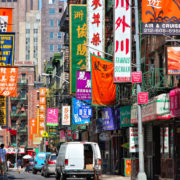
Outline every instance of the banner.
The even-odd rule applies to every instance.
[[[0,32],[12,32],[12,24],[13,26],[12,19],[12,15],[13,13],[12,10],[13,12],[12,8],[0,8],[0,24],[1,24],[0,28]]]
[[[123,106],[125,107],[121,107],[120,110],[120,118],[121,116],[120,120],[121,118],[120,125],[122,127],[127,127],[131,126],[131,106]]]
[[[113,62],[110,61],[99,57],[91,54],[91,67],[92,73],[91,71],[92,90],[92,105],[110,105],[115,104],[116,96],[116,86],[117,85],[113,84]]]
[[[90,101],[86,100],[82,102],[83,101],[77,100],[77,99],[73,97],[73,107],[72,111],[73,109],[72,115],[73,113],[72,118],[72,123],[75,124],[85,124],[90,122],[90,117],[88,115],[88,111],[86,111],[86,113],[88,117],[86,118],[81,118],[79,114],[79,109],[83,106],[88,104],[89,103],[90,105]]]
[[[58,126],[58,109],[56,108],[48,108],[47,111],[47,126]]]
[[[0,96],[0,126],[6,126],[7,121],[6,120],[6,97]]]
[[[158,1],[152,0],[142,0],[142,33],[145,34],[151,34],[170,35],[180,35],[180,1],[178,0],[156,0]]]
[[[0,65],[3,66],[7,65],[10,66],[14,65],[14,61],[15,47],[14,49],[15,45],[15,33],[0,33]]]
[[[30,126],[29,130],[30,128],[29,140],[30,138],[33,142],[33,134],[36,134],[37,132],[37,119],[30,119],[29,128]]]
[[[86,70],[86,64],[87,52],[86,48],[87,34],[87,20],[86,16],[87,12],[87,8],[86,5],[70,5],[70,20],[69,24],[70,36],[70,94],[75,93],[76,91],[76,84],[77,70]]]
[[[175,75],[180,74],[180,46],[178,47],[167,47],[166,51],[167,53],[167,64],[168,68],[167,66],[168,74],[171,75]]]
[[[62,106],[62,125],[70,125],[70,106]]]
[[[117,83],[131,82],[131,41],[132,43],[131,34],[132,30],[131,25],[131,15],[132,17],[131,8],[131,0],[123,0],[119,1],[119,0],[115,2],[114,13],[114,44],[114,82]]]
[[[91,76],[90,72],[82,71],[77,71],[77,84],[76,95],[76,99],[83,100],[91,100]]]
[[[39,137],[39,134],[33,134],[33,144],[37,144],[37,145],[41,144],[41,137]]]
[[[0,96],[13,97],[17,97],[17,81],[18,71],[18,67],[0,66]]]
[[[88,0],[87,3],[88,7],[87,9],[88,13],[87,21],[88,25],[87,36],[87,71],[90,71],[90,55],[91,53],[101,57],[104,57],[104,53],[105,41],[104,36],[105,38],[105,0],[100,0],[96,1],[92,0]]]

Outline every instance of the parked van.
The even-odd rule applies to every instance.
[[[34,166],[32,172],[33,170],[33,174],[36,174],[39,170],[40,172],[42,168],[45,163],[46,158],[50,155],[50,152],[44,153],[46,152],[40,152],[36,154],[34,162]]]
[[[98,144],[94,142],[66,142],[68,143],[63,143],[60,148],[56,162],[56,179],[60,179],[73,178],[81,178],[94,179],[94,176],[99,176],[101,173],[101,156]]]

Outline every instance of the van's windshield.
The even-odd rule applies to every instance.
[[[45,159],[46,155],[45,157],[45,154],[38,154],[38,158],[41,159]]]

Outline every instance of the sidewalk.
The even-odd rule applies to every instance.
[[[126,177],[122,176],[118,175],[120,176],[116,175],[111,175],[103,174],[102,178],[103,176],[103,180],[129,180],[132,178],[130,177]]]

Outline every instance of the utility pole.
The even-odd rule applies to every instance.
[[[144,171],[144,148],[143,143],[144,137],[143,139],[142,122],[141,107],[142,106],[137,103],[137,107],[138,123],[138,136],[139,154],[139,165],[138,180],[147,180],[147,177]],[[141,71],[140,53],[139,40],[139,24],[138,7],[138,0],[135,0],[135,31],[136,49],[136,71]],[[137,96],[140,91],[141,93],[141,87],[140,83],[137,83]]]

